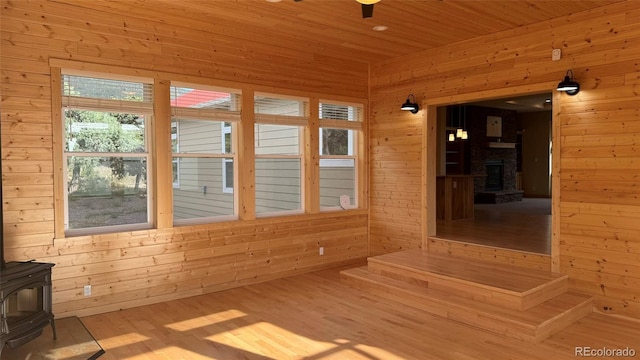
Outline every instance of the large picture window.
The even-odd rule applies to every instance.
[[[320,126],[319,143],[320,161],[319,178],[320,190],[320,203],[321,209],[350,208],[357,206],[357,141],[361,128],[362,106],[339,104],[324,101],[319,103]]]
[[[151,202],[147,178],[149,167],[148,125],[152,114],[152,87],[150,82],[144,80],[136,81],[97,77],[62,74],[62,96],[64,131],[64,148],[63,155],[65,203],[65,230],[68,234],[116,231],[120,229],[142,228],[151,227]]]
[[[285,98],[267,94],[265,95],[256,95],[254,99],[254,108],[256,119],[254,134],[255,141],[256,215],[268,215],[286,212],[299,212],[303,210],[302,203],[302,163],[301,146],[303,126],[307,124],[308,120],[307,112],[308,100]]]
[[[220,220],[234,218],[236,214],[235,197],[233,192],[236,157],[234,149],[234,125],[239,119],[238,103],[239,95],[232,91],[185,84],[174,84],[171,88],[172,122],[176,130],[171,132],[176,134],[173,146],[173,177],[174,181],[173,200],[174,223],[179,224]]]

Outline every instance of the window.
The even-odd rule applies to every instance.
[[[255,192],[256,210],[257,215],[267,215],[286,212],[302,212],[302,169],[301,140],[304,138],[301,133],[303,128],[308,122],[307,112],[308,102],[304,100],[284,98],[273,95],[267,95],[257,94],[254,99],[256,122],[254,130],[256,162],[255,166],[256,188]]]
[[[96,233],[126,229],[147,228],[151,226],[151,199],[147,179],[149,168],[148,124],[153,112],[151,81],[145,80],[120,80],[110,76],[100,77],[62,74],[62,97],[64,128],[64,148],[63,155],[65,203],[64,225],[66,234]]]
[[[241,125],[241,90],[204,85],[207,80],[190,80],[199,84],[166,81],[167,72],[157,79],[159,73],[106,66],[84,66],[80,69],[61,69],[57,66],[79,66],[71,62],[58,62],[50,71],[62,84],[52,89],[60,120],[53,128],[55,138],[54,157],[56,164],[55,178],[54,227],[56,237],[125,232],[152,228],[155,224],[161,228],[239,219],[239,199],[244,204],[256,204],[242,210],[242,218],[248,220],[258,217],[317,212],[322,210],[357,207],[365,192],[362,161],[363,141],[362,105],[320,100],[316,114],[317,98],[313,98],[314,109],[309,108],[310,98],[251,91],[250,99],[243,99],[254,117]],[[310,123],[309,112],[320,118]],[[238,164],[239,155],[250,163]],[[247,139],[254,144],[242,143]]]
[[[234,163],[233,158],[225,158],[224,160],[222,169],[223,173],[223,180],[222,191],[226,193],[233,193],[234,171]],[[223,122],[222,125],[222,132],[223,136],[222,141],[222,152],[225,154],[233,154],[232,148],[231,131],[232,127],[230,122]]]
[[[356,165],[357,161],[357,141],[361,126],[362,109],[361,105],[335,104],[327,102],[320,102],[319,106],[320,124],[319,145],[320,165],[319,173],[320,177],[320,205],[322,209],[349,208],[357,206],[357,170]]]
[[[175,141],[173,142],[174,186],[177,178],[179,185],[173,192],[173,204],[174,224],[181,224],[221,220],[235,218],[236,210],[236,200],[233,193],[236,156],[233,145],[234,133],[234,123],[239,121],[239,114],[237,110],[239,95],[231,90],[174,83],[171,88],[172,121],[175,125]]]
[[[178,144],[178,136],[179,131],[177,122],[173,121],[171,124],[171,139],[172,153],[179,153]],[[180,185],[179,176],[180,172],[179,167],[179,158],[172,158],[172,167],[173,181],[172,181],[174,189],[179,189]]]

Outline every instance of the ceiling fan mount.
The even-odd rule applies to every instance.
[[[362,18],[369,18],[373,16],[373,12],[374,4],[375,4],[381,1],[382,0],[356,0],[357,2],[361,4],[362,12]],[[294,0],[295,2],[299,2],[303,0]]]
[[[357,2],[361,4],[362,10],[362,18],[368,18],[373,16],[373,12],[374,4],[378,3],[381,0],[356,0]]]

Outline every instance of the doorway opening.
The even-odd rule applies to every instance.
[[[551,93],[538,94],[441,106],[437,107],[436,146],[436,207],[437,211],[435,237],[445,239],[543,254],[551,254],[551,226],[552,112]]]

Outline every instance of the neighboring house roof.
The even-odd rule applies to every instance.
[[[171,106],[190,108],[215,108],[220,107],[219,105],[223,103],[227,103],[230,99],[229,93],[219,92],[204,90],[194,89],[176,88],[176,94],[172,93]]]

